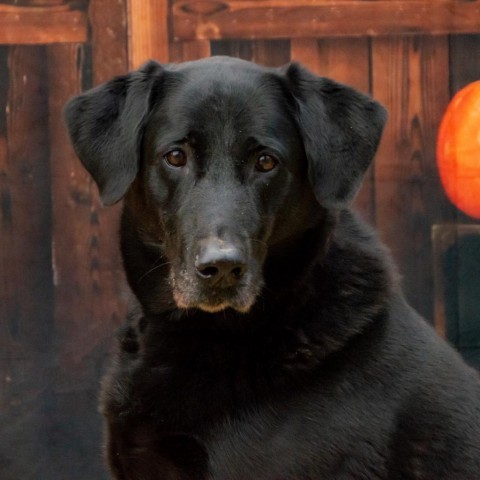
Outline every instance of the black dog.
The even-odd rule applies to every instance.
[[[102,409],[106,419],[108,460],[115,478],[125,480],[186,479],[237,480],[480,479],[480,380],[474,371],[405,303],[387,254],[372,233],[348,208],[375,153],[387,114],[379,104],[350,88],[316,76],[294,63],[283,69],[266,68],[236,59],[220,57],[164,67],[154,62],[72,99],[65,113],[75,150],[99,187],[103,202],[108,205],[125,198],[121,229],[121,248],[129,283],[140,305],[121,333],[119,353],[103,384]]]

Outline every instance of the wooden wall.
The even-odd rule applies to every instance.
[[[190,60],[211,55],[231,55],[269,65],[280,65],[293,60],[301,61],[318,74],[328,76],[368,92],[386,105],[391,115],[374,165],[369,171],[356,203],[361,212],[377,227],[398,261],[410,302],[430,321],[434,320],[434,286],[431,232],[434,224],[475,223],[450,205],[441,189],[435,164],[436,133],[444,110],[453,93],[480,76],[480,36],[480,1],[362,0],[315,1],[247,0],[212,1],[160,0],[94,0],[88,1],[29,0],[0,2],[0,479],[66,479],[77,480],[106,478],[100,456],[100,418],[96,411],[98,384],[115,328],[121,323],[125,310],[125,284],[118,253],[116,234],[119,208],[101,209],[95,188],[68,144],[61,112],[68,97],[154,58],[164,62]]]

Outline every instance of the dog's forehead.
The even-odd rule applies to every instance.
[[[218,135],[224,135],[229,131],[238,138],[242,133],[248,136],[252,131],[262,136],[277,135],[284,129],[291,128],[291,119],[288,113],[287,99],[282,89],[280,75],[273,69],[259,66],[252,63],[236,59],[215,58],[182,64],[168,72],[172,81],[164,94],[164,100],[157,108],[157,113],[163,124],[162,131],[176,130],[181,137],[180,130],[186,134],[193,130],[205,133],[214,132]]]
[[[260,75],[270,72],[278,71],[276,69],[267,67],[237,58],[222,56],[216,56],[193,61],[171,65],[169,69],[171,71],[180,72],[196,79],[203,77],[208,78],[222,76],[227,79],[229,76],[233,79],[241,77]]]

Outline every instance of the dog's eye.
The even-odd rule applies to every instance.
[[[272,170],[277,166],[278,162],[278,160],[272,156],[267,154],[263,154],[258,157],[258,158],[255,165],[255,169],[260,172],[268,172]]]
[[[183,150],[179,149],[174,149],[164,155],[163,157],[166,163],[172,166],[177,167],[184,167],[187,162],[187,156],[185,152]]]

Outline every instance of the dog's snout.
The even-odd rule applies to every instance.
[[[205,242],[196,258],[195,265],[197,275],[204,280],[216,285],[224,287],[235,285],[238,281],[245,273],[247,269],[247,264],[245,255],[241,248],[233,244],[226,243],[220,240],[213,240]]]

